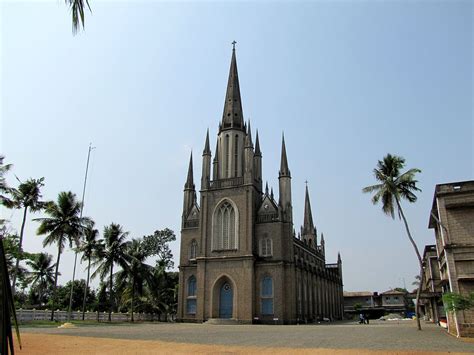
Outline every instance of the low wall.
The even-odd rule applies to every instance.
[[[17,316],[17,320],[21,323],[35,321],[50,321],[51,310],[17,309],[16,312]],[[142,313],[134,313],[134,321],[162,321],[166,319],[164,315],[150,314]],[[85,315],[84,320],[102,321],[107,322],[108,320],[108,312],[86,312]],[[112,322],[126,322],[131,321],[131,313],[113,313],[111,315]],[[63,322],[67,320],[67,311],[55,311],[54,318],[56,321]],[[70,320],[82,320],[82,311],[72,311]],[[168,315],[167,320],[170,321],[174,321],[174,315]]]

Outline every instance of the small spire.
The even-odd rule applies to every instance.
[[[283,133],[282,136],[282,142],[281,159],[281,163],[279,175],[282,176],[291,176],[290,171],[288,167],[288,164],[286,150],[284,135]]]
[[[271,189],[270,196],[272,200],[274,199],[274,195],[273,188],[272,186]]]
[[[249,119],[247,127],[248,127],[248,131],[246,136],[245,139],[245,147],[253,147],[253,143],[251,133],[251,126],[250,119]]]
[[[193,162],[192,151],[191,151],[189,164],[187,178],[185,186],[186,189],[194,189],[193,174]]]
[[[305,197],[304,218],[304,222],[303,226],[304,232],[305,235],[309,234],[313,234],[315,229],[314,226],[312,215],[311,207],[308,188],[307,182],[306,180]]]
[[[255,156],[259,156],[261,157],[262,155],[260,150],[259,137],[258,130],[256,131],[256,135],[255,152]]]
[[[321,245],[324,245],[325,243],[325,241],[323,233],[321,233]]]
[[[338,253],[338,257],[337,260],[338,264],[342,262],[341,256],[339,251]]]
[[[210,155],[211,153],[209,141],[209,129],[207,129],[207,131],[205,145],[203,153],[203,155]]]
[[[215,155],[213,161],[215,163],[219,162],[218,161],[218,140],[216,143]]]
[[[268,195],[269,193],[268,182],[266,182],[265,191],[265,195]]]

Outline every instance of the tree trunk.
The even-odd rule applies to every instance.
[[[23,253],[22,248],[22,246],[24,231],[25,226],[28,206],[25,206],[24,210],[22,223],[20,232],[19,249],[19,254],[16,261],[15,271],[13,275],[12,286],[12,292],[14,298],[14,295],[15,297],[17,276],[19,272],[19,263]]]
[[[112,263],[110,272],[110,276],[109,289],[110,293],[109,298],[110,296],[110,301],[109,310],[108,321],[111,322],[111,316],[113,304],[113,278],[112,280],[113,274],[113,263]]]
[[[49,320],[53,321],[54,319],[54,312],[55,304],[57,289],[58,271],[60,259],[61,252],[61,250],[62,252],[60,243],[59,241],[58,250],[58,254],[55,271],[55,276],[53,292],[52,305],[51,319]]]
[[[135,281],[133,277],[132,279],[132,290],[131,307],[131,322],[134,322],[134,281]]]
[[[423,261],[421,255],[415,242],[412,237],[406,218],[404,214],[400,202],[396,197],[397,206],[404,223],[408,237],[415,250],[419,262],[420,270],[420,283],[418,287],[416,299],[416,306],[415,310],[418,330],[421,330],[420,314],[419,309],[420,311],[420,304],[419,300],[421,292],[423,285],[423,278],[424,274],[423,269]]]
[[[83,322],[85,318],[85,316],[86,300],[88,287],[90,279],[90,272],[91,258],[89,255],[88,262],[88,267],[87,276],[86,285],[83,298],[82,317]]]

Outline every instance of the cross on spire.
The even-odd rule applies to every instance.
[[[233,50],[235,50],[235,44],[238,43],[234,40],[231,44],[233,45]]]
[[[308,181],[306,179],[304,182],[307,187],[308,185]]]

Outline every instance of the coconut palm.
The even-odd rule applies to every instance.
[[[142,241],[138,239],[133,239],[128,245],[126,250],[127,258],[129,264],[127,269],[124,269],[117,273],[116,280],[117,278],[118,289],[123,291],[122,296],[126,303],[130,302],[131,316],[131,321],[134,322],[134,312],[135,298],[143,296],[145,288],[145,283],[150,284],[153,272],[153,267],[144,263],[148,255],[146,249],[142,246]]]
[[[403,220],[408,237],[414,249],[417,256],[420,268],[420,284],[418,288],[416,300],[416,312],[418,329],[421,330],[421,326],[419,314],[419,300],[421,289],[423,282],[423,261],[418,248],[412,236],[404,213],[401,204],[402,199],[412,203],[416,202],[417,198],[415,192],[421,191],[416,185],[415,175],[422,170],[414,168],[402,173],[401,171],[405,165],[405,159],[395,155],[387,154],[383,159],[378,161],[377,166],[373,171],[378,184],[363,188],[363,193],[375,193],[372,197],[372,204],[382,203],[382,209],[385,214],[395,219],[395,209],[399,218]]]
[[[128,235],[128,232],[124,232],[122,228],[119,224],[111,223],[110,225],[105,227],[103,234],[105,242],[105,249],[98,255],[98,259],[93,265],[98,267],[92,276],[94,277],[98,275],[102,281],[109,275],[109,297],[110,299],[108,320],[111,321],[111,315],[113,304],[113,272],[115,263],[123,269],[128,269],[127,256],[127,250],[129,242],[125,241]]]
[[[55,276],[54,281],[51,320],[54,320],[54,308],[57,289],[57,282],[59,270],[60,257],[67,243],[72,249],[73,245],[78,246],[80,238],[87,224],[90,223],[90,219],[86,217],[80,217],[81,202],[77,201],[76,195],[71,192],[61,192],[58,196],[57,203],[51,202],[46,205],[45,212],[50,217],[38,218],[34,220],[41,223],[37,231],[37,235],[47,235],[43,242],[43,246],[56,244],[58,249],[57,260],[55,266]]]
[[[5,164],[3,163],[4,159],[4,156],[0,155],[0,201],[2,204],[5,200],[8,201],[8,199],[2,194],[10,192],[8,186],[6,182],[5,175],[11,168],[13,166],[10,164]]]
[[[32,287],[36,287],[38,291],[38,297],[41,303],[44,295],[49,288],[53,285],[54,281],[54,274],[55,264],[53,264],[53,256],[47,253],[40,253],[32,260],[27,261],[27,264],[30,268],[29,277],[29,281]]]
[[[36,179],[31,178],[24,182],[20,183],[17,189],[10,189],[11,199],[4,204],[10,208],[23,209],[23,215],[19,238],[19,255],[16,261],[15,271],[13,274],[12,289],[14,295],[15,292],[16,282],[18,273],[20,260],[22,260],[22,248],[24,232],[28,210],[33,213],[38,212],[44,209],[47,203],[41,200],[41,189],[44,185],[44,178]]]
[[[81,260],[83,261],[87,261],[87,274],[86,285],[83,299],[82,316],[83,321],[85,317],[86,300],[87,296],[87,290],[89,285],[90,277],[90,273],[91,263],[92,259],[103,252],[104,248],[104,243],[102,239],[98,240],[99,231],[93,228],[95,224],[92,220],[91,223],[85,228],[84,233],[84,238],[82,243],[79,249],[79,251],[83,253]]]
[[[85,18],[84,20],[84,10],[86,6],[86,4],[89,9],[90,12],[91,10],[88,0],[65,0],[66,4],[70,7],[72,15],[72,23],[73,33],[76,33],[79,29],[81,24],[84,29]]]

